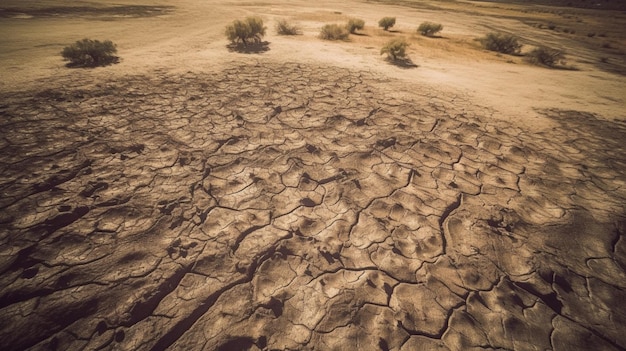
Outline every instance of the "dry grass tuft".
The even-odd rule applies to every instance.
[[[322,27],[320,34],[320,38],[326,40],[343,40],[343,41],[347,40],[349,36],[349,32],[347,28],[343,26],[336,24],[327,24]]]

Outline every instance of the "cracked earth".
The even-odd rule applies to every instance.
[[[305,64],[250,63],[233,64],[219,72],[139,75],[107,81],[49,81],[45,88],[2,94],[0,210],[0,341],[6,350],[433,350],[502,349],[513,350],[626,349],[626,240],[626,149],[626,124],[575,111],[545,110],[556,127],[534,133],[490,117],[490,110],[479,110],[462,97],[400,84],[375,73]]]

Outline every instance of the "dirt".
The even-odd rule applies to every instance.
[[[238,1],[116,2],[94,1],[83,7],[52,0],[30,6],[10,1],[2,5],[29,16],[0,16],[0,28],[13,34],[1,38],[0,66],[5,73],[0,84],[0,342],[6,350],[445,350],[492,349],[527,350],[622,350],[626,347],[624,293],[626,286],[626,130],[623,67],[623,13],[604,10],[603,38],[541,28],[536,23],[562,18],[557,26],[568,26],[570,10],[586,24],[598,20],[598,10],[546,7],[555,13],[517,4],[465,2],[370,2]],[[484,51],[475,39],[494,29],[519,34],[527,49],[542,42],[567,48],[566,70],[532,66],[522,58]],[[93,69],[67,69],[59,54],[63,46],[85,37],[117,42],[121,63]],[[234,19],[253,14],[261,16],[269,27],[262,50],[236,50],[224,39],[223,27]],[[348,42],[324,42],[316,37],[323,23],[340,23],[351,17],[364,18],[367,28]],[[390,64],[378,53],[383,43],[397,35],[408,38],[413,68]],[[282,17],[299,24],[303,35],[287,37],[274,35],[273,22]],[[424,19],[445,25],[439,38],[425,38],[413,32]],[[383,15],[397,16],[399,22],[391,33],[374,26]],[[607,53],[592,48],[607,39],[614,53],[604,66],[596,61]],[[110,14],[133,5],[128,16]],[[63,6],[66,16],[45,15]]]

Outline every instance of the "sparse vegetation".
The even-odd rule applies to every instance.
[[[395,38],[386,43],[381,50],[381,54],[387,54],[388,60],[393,61],[403,60],[406,59],[406,50],[410,44],[403,38]]]
[[[327,40],[347,40],[349,36],[349,32],[345,26],[341,26],[337,24],[327,24],[322,27],[320,34],[320,38]]]
[[[429,22],[424,22],[422,23],[421,23],[417,30],[421,35],[431,37],[442,30],[444,28],[441,24]]]
[[[97,40],[84,39],[64,48],[61,53],[64,60],[69,61],[68,66],[75,67],[91,67],[102,66],[117,62],[118,57],[113,54],[117,53],[116,45],[109,40],[101,42]]]
[[[526,57],[529,62],[536,65],[541,65],[549,67],[553,67],[564,60],[564,53],[560,50],[554,49],[542,46],[541,46],[534,49],[528,53]]]
[[[277,34],[282,35],[298,35],[300,32],[299,28],[295,25],[290,23],[285,19],[280,19],[276,24],[276,30]]]
[[[349,18],[347,25],[346,24],[346,29],[352,34],[356,33],[357,30],[361,30],[363,29],[365,24],[364,20],[355,18],[351,18],[350,20]]]
[[[513,35],[504,33],[492,33],[487,34],[481,41],[482,45],[488,50],[512,55],[519,54],[522,46],[518,41],[517,37]]]
[[[252,17],[248,17],[244,20],[235,20],[232,24],[227,26],[225,33],[228,39],[234,44],[242,43],[244,46],[248,45],[251,40],[254,43],[260,43],[261,39],[265,35],[266,27],[264,27],[263,20],[259,17],[254,16]]]
[[[394,17],[385,17],[378,21],[378,23],[379,27],[383,28],[386,31],[390,28],[394,26],[396,22],[396,18]]]

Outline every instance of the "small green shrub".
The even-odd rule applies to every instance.
[[[394,17],[385,17],[378,21],[378,23],[379,27],[383,28],[386,31],[390,28],[394,26],[396,22],[396,18]]]
[[[387,54],[388,59],[392,61],[396,61],[406,59],[406,50],[410,44],[403,38],[394,38],[385,44],[381,50],[381,54]]]
[[[564,56],[563,52],[559,50],[541,46],[534,49],[528,53],[526,57],[529,62],[536,65],[541,65],[549,67],[553,67],[564,60]]]
[[[350,33],[354,34],[357,30],[361,30],[363,29],[365,24],[364,20],[360,19],[352,18],[348,20],[346,27],[346,28]]]
[[[101,42],[97,40],[84,39],[64,48],[61,53],[64,60],[69,61],[68,66],[81,67],[89,67],[102,66],[117,62],[118,57],[114,55],[117,52],[116,45],[109,40]]]
[[[349,36],[349,33],[346,27],[335,24],[327,24],[322,27],[320,34],[320,38],[327,40],[347,40]]]
[[[441,24],[429,22],[424,22],[422,23],[421,23],[417,30],[421,35],[430,37],[439,32],[444,28]]]
[[[295,25],[291,24],[286,20],[284,19],[280,19],[276,24],[276,30],[277,34],[282,35],[298,35],[300,32],[299,28]]]
[[[482,44],[487,50],[494,51],[506,54],[519,54],[522,46],[518,41],[518,39],[516,36],[504,33],[488,33],[485,37],[481,39]]]
[[[252,17],[248,17],[244,20],[235,20],[232,24],[227,26],[225,33],[228,39],[234,44],[236,44],[240,42],[246,45],[251,41],[254,43],[259,43],[265,34],[266,28],[263,24],[263,20],[259,17],[254,16]]]

